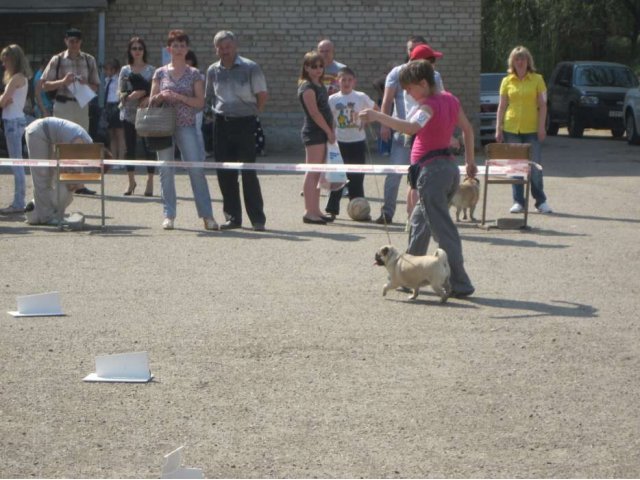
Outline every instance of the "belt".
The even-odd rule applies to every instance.
[[[216,114],[215,116],[217,121],[231,122],[235,122],[251,120],[255,120],[256,116],[255,115],[245,116],[229,116],[221,114]]]
[[[443,158],[452,159],[452,155],[449,148],[442,149],[432,150],[428,152],[424,156],[420,158],[417,164],[421,166],[421,167],[427,164],[432,163],[435,159],[439,158]]]
[[[55,100],[61,103],[65,103],[69,101],[76,101],[76,99],[72,97],[68,97],[60,95],[56,95],[55,98]]]

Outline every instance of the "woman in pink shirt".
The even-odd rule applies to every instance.
[[[451,296],[461,298],[473,294],[474,288],[464,268],[461,241],[455,224],[449,215],[449,202],[458,187],[460,174],[454,158],[449,151],[449,144],[455,127],[460,126],[464,136],[466,173],[473,178],[477,172],[474,156],[474,142],[473,129],[456,97],[446,92],[437,93],[433,68],[428,61],[418,60],[409,63],[401,69],[399,76],[400,84],[420,105],[406,120],[401,120],[370,109],[362,111],[359,115],[365,120],[376,121],[394,130],[411,135],[416,135],[411,152],[411,167],[417,174],[417,184],[420,200],[412,212],[409,243],[407,253],[414,255],[426,255],[432,233],[442,250],[446,250],[451,270]]]

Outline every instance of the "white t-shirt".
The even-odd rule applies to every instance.
[[[105,94],[107,99],[107,103],[118,103],[120,99],[119,96],[119,91],[118,93],[119,87],[118,83],[119,78],[118,73],[114,75],[109,77],[105,77]]]
[[[371,108],[375,105],[374,101],[366,94],[362,92],[353,90],[350,94],[345,95],[340,92],[334,94],[329,97],[329,102],[334,118],[336,126],[336,137],[339,142],[350,143],[366,140],[366,133],[361,127],[361,123],[358,117],[358,113],[364,109]]]

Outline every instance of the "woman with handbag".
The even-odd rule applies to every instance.
[[[318,52],[312,51],[305,54],[298,84],[298,96],[305,114],[304,124],[301,134],[306,154],[306,163],[320,164],[325,162],[327,143],[335,143],[336,137],[333,128],[333,115],[329,105],[327,91],[323,85],[322,80],[324,72],[324,61]],[[334,219],[323,214],[320,207],[320,191],[318,187],[320,173],[314,172],[306,172],[303,187],[305,210],[303,218],[303,223],[324,225]]]
[[[181,30],[173,30],[168,34],[167,49],[171,58],[170,63],[158,69],[154,72],[150,98],[150,106],[162,106],[175,109],[175,129],[172,140],[180,150],[183,161],[205,163],[196,130],[196,112],[204,108],[204,83],[198,70],[187,65],[185,58],[188,51],[189,37]],[[199,217],[203,219],[205,230],[217,230],[218,226],[213,217],[210,192],[203,168],[189,167],[188,171]],[[163,228],[167,230],[173,229],[176,210],[175,167],[162,167],[160,171],[161,189],[164,214]],[[157,158],[161,161],[174,161],[175,147],[171,146],[157,151]]]
[[[155,68],[147,63],[147,54],[146,45],[141,37],[133,37],[129,40],[127,49],[128,63],[121,69],[118,81],[120,96],[120,108],[125,137],[126,151],[126,160],[136,160],[137,133],[135,127],[135,117],[137,108],[147,106],[151,87],[151,82]],[[135,179],[135,166],[127,165],[126,169],[128,174],[129,186],[123,195],[132,195],[137,185]],[[155,171],[155,167],[147,167],[147,181],[144,196],[153,196],[153,179]],[[143,142],[146,159],[150,160],[155,158],[152,152],[147,149],[147,143]]]

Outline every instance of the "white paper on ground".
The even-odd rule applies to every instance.
[[[128,353],[96,356],[96,372],[86,376],[83,380],[89,382],[113,382],[136,383],[145,383],[150,381],[153,377],[149,368],[148,352],[136,352]]]
[[[49,292],[49,293],[21,296],[17,297],[17,311],[9,311],[8,313],[15,317],[55,316],[60,316],[64,315],[60,303],[59,292]]]
[[[185,446],[182,446],[172,452],[164,456],[165,460],[162,470],[161,478],[166,479],[203,479],[204,477],[203,470],[199,468],[186,468],[181,466],[182,460],[182,451]]]
[[[84,108],[97,94],[86,84],[82,84],[75,80],[68,88],[74,96],[78,103],[81,108]]]

